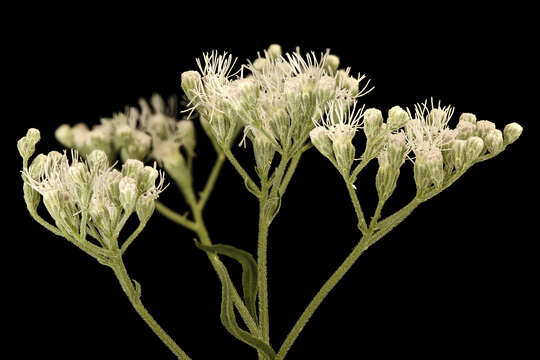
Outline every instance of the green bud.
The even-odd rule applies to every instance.
[[[120,205],[120,199],[119,184],[123,176],[118,170],[114,169],[108,173],[106,181],[107,185],[107,195],[110,200],[115,204]]]
[[[336,55],[330,54],[325,58],[325,62],[324,66],[328,73],[331,74],[335,74],[338,68],[340,63],[340,59]]]
[[[520,136],[521,135],[523,130],[522,126],[517,123],[513,122],[514,123],[507,124],[504,129],[504,139],[506,144],[511,144],[517,140]]]
[[[310,131],[310,135],[311,141],[317,150],[323,155],[332,161],[336,161],[335,160],[334,152],[332,142],[328,135],[328,129],[321,127],[316,127]]]
[[[36,129],[32,128],[27,131],[27,135],[23,137],[17,142],[17,146],[20,154],[23,159],[27,160],[34,154],[35,150],[35,146],[40,139],[40,132]]]
[[[473,162],[481,155],[484,150],[484,142],[480,137],[475,136],[468,138],[466,141],[466,160],[469,164]]]
[[[152,215],[155,209],[155,199],[152,194],[144,193],[138,199],[136,203],[136,212],[140,222],[144,224],[147,222]]]
[[[350,139],[342,139],[338,138],[333,141],[333,149],[336,159],[337,164],[340,171],[344,174],[349,175],[355,156],[355,149]]]
[[[63,156],[60,152],[56,151],[50,151],[47,155],[47,161],[46,168],[48,169],[54,166],[56,166],[62,161],[63,157]]]
[[[55,189],[53,190],[47,191],[43,193],[43,201],[47,210],[51,216],[55,221],[59,221],[61,218],[61,213],[63,200],[63,196],[61,194],[60,190]]]
[[[24,199],[29,211],[31,212],[35,212],[40,202],[41,197],[40,194],[27,183],[25,182],[23,185]]]
[[[123,164],[122,169],[122,175],[125,176],[129,177],[135,180],[137,180],[139,176],[140,171],[143,169],[144,165],[141,161],[133,159],[129,159]]]
[[[264,58],[257,58],[253,63],[253,68],[258,71],[263,71],[267,63],[267,60]]]
[[[403,162],[407,151],[407,148],[405,134],[402,132],[394,134],[389,134],[388,136],[387,155],[390,166],[397,168],[399,168]]]
[[[486,146],[490,153],[496,154],[502,151],[504,146],[503,133],[499,130],[495,129],[497,130],[491,130],[487,135],[485,141]]]
[[[388,115],[387,124],[389,129],[394,130],[398,129],[405,126],[405,125],[410,119],[409,114],[399,106],[394,106],[389,110]]]
[[[129,159],[143,160],[147,156],[151,149],[152,144],[152,140],[151,136],[141,131],[137,130],[133,130],[131,134],[131,141],[123,147],[121,151],[121,155],[125,161]]]
[[[202,87],[201,77],[198,71],[186,71],[181,74],[181,86],[189,100],[193,102],[195,101],[198,93]]]
[[[268,49],[268,55],[273,58],[277,58],[281,56],[282,54],[282,49],[280,45],[278,44],[271,44]]]
[[[475,123],[463,120],[460,120],[457,125],[456,128],[457,134],[457,138],[461,140],[466,140],[470,137],[475,135],[477,130],[476,127]]]
[[[34,159],[29,167],[29,173],[32,178],[36,180],[38,180],[44,172],[46,167],[47,161],[47,156],[43,154],[38,154]]]
[[[441,150],[435,150],[428,153],[425,159],[431,179],[436,188],[440,188],[443,184],[444,178],[443,158]]]
[[[177,127],[177,133],[180,135],[181,143],[185,148],[188,153],[193,156],[195,152],[196,142],[195,128],[192,121],[187,119],[179,121],[176,125]]]
[[[263,134],[257,130],[253,128],[253,137],[252,139],[257,171],[262,178],[266,178],[271,165],[271,163],[275,153],[275,150],[270,139],[269,139]]]
[[[161,113],[157,113],[149,118],[148,123],[148,128],[150,133],[154,135],[163,140],[168,139],[170,131],[168,117]]]
[[[376,175],[376,188],[378,193],[379,199],[384,200],[388,199],[394,191],[396,187],[398,178],[400,173],[399,168],[390,165],[388,161],[389,154],[384,151],[379,154],[379,167],[378,171]]]
[[[417,157],[414,163],[414,178],[416,185],[418,193],[422,193],[430,186],[432,182],[428,167],[426,163]]]
[[[454,166],[458,171],[462,170],[466,162],[466,155],[467,141],[463,140],[454,140],[452,146],[451,152],[452,156],[452,162]]]
[[[145,192],[154,186],[155,182],[159,175],[159,173],[154,167],[146,166],[139,171],[139,175],[137,180],[137,184],[138,188],[141,193]]]
[[[485,138],[490,131],[496,129],[496,127],[494,123],[489,121],[483,120],[481,120],[477,122],[477,130],[476,135],[485,140]]]
[[[68,173],[72,181],[77,185],[81,187],[86,187],[89,183],[90,174],[85,164],[80,162],[70,166],[68,170]]]
[[[73,133],[71,128],[68,124],[63,124],[57,128],[55,132],[55,137],[59,143],[67,148],[73,148],[75,145],[73,137]]]
[[[97,173],[100,171],[107,169],[109,167],[109,163],[108,158],[105,152],[101,150],[94,150],[87,156],[87,160],[89,168],[92,173]]]
[[[460,116],[459,121],[470,122],[468,123],[476,124],[477,120],[476,116],[474,114],[470,113],[462,113]]]
[[[133,141],[133,130],[135,130],[126,124],[119,124],[115,129],[115,144],[119,145],[120,146],[125,146],[129,144]]]
[[[134,210],[136,202],[138,195],[137,187],[137,183],[132,177],[124,176],[119,183],[119,197],[120,203],[123,208],[128,213]]]
[[[378,135],[381,130],[383,123],[383,118],[382,114],[380,110],[373,108],[369,108],[364,113],[364,131],[368,139],[373,138]]]
[[[433,108],[429,113],[426,119],[426,122],[431,125],[436,126],[440,126],[440,124],[444,124],[447,120],[447,112],[439,108]]]

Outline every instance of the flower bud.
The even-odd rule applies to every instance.
[[[78,162],[78,163],[71,165],[68,170],[68,173],[72,181],[77,185],[81,187],[86,187],[88,184],[90,175],[87,168],[85,164],[81,162]]]
[[[146,166],[139,171],[139,175],[137,181],[139,192],[145,192],[154,186],[155,182],[159,175],[159,172],[154,167]]]
[[[136,202],[138,195],[137,189],[137,185],[136,181],[132,178],[127,176],[124,176],[119,183],[119,197],[120,203],[126,212],[131,212],[135,208]]]
[[[414,163],[414,178],[416,185],[418,193],[422,193],[431,185],[432,181],[429,172],[427,164],[421,160],[417,157]]]
[[[136,205],[136,212],[140,222],[144,224],[147,222],[152,215],[155,209],[155,199],[153,195],[148,193],[143,193],[138,199]]]
[[[43,154],[38,154],[34,159],[29,167],[28,171],[30,176],[35,180],[38,180],[43,174],[45,170],[47,162],[47,156]]]
[[[154,135],[163,140],[167,139],[169,135],[169,122],[167,116],[161,113],[157,113],[149,118],[148,123],[148,129],[151,134]]]
[[[133,159],[129,159],[123,164],[122,169],[122,175],[126,177],[126,176],[136,180],[138,179],[140,171],[143,169],[144,165],[141,161]]]
[[[400,132],[395,134],[389,134],[388,138],[387,153],[388,159],[390,166],[399,168],[403,162],[407,151],[406,140],[404,132]]]
[[[181,86],[189,100],[192,102],[196,101],[197,94],[202,87],[201,77],[199,72],[191,70],[192,71],[186,71],[181,74]]]
[[[506,144],[511,144],[517,140],[520,136],[523,130],[522,126],[517,123],[513,122],[514,123],[507,124],[504,129],[504,139]]]
[[[466,160],[466,155],[467,141],[463,140],[454,140],[452,144],[451,154],[452,156],[452,162],[454,166],[458,171],[462,170],[465,164]]]
[[[323,155],[332,161],[335,160],[332,142],[328,135],[328,129],[321,127],[316,127],[310,131],[310,135],[311,141],[317,150]]]
[[[185,148],[188,153],[193,156],[196,144],[195,128],[192,121],[187,119],[177,122],[177,133],[180,135],[181,143]]]
[[[60,190],[54,189],[55,190],[50,190],[43,193],[43,201],[49,213],[54,220],[57,221],[62,217],[60,213],[62,208],[62,203],[63,201]]]
[[[436,126],[437,127],[443,124],[447,121],[447,112],[442,109],[438,108],[433,108],[429,113],[426,119],[426,122],[430,125]]]
[[[378,171],[376,175],[376,188],[378,193],[379,199],[384,200],[388,199],[395,189],[397,184],[397,180],[400,172],[398,167],[391,166],[388,160],[389,154],[384,151],[379,154],[379,167]]]
[[[330,54],[325,58],[325,62],[324,66],[328,73],[331,74],[335,74],[338,68],[340,63],[340,59],[336,55]]]
[[[349,175],[355,156],[355,149],[350,139],[345,137],[337,137],[333,142],[333,149],[338,167],[340,171],[344,174]]]
[[[379,134],[380,131],[383,124],[383,118],[382,114],[380,110],[373,108],[369,108],[364,113],[364,131],[368,139],[372,138]]]
[[[94,150],[87,156],[87,160],[89,168],[92,173],[96,173],[103,170],[107,169],[109,166],[108,158],[105,152],[101,150]]]
[[[476,127],[475,123],[463,120],[460,120],[457,125],[456,128],[457,134],[457,138],[461,140],[466,140],[470,137],[475,135],[477,130]]]
[[[427,165],[430,177],[436,188],[440,188],[443,184],[444,178],[443,159],[442,152],[438,149],[429,152],[424,159]]]
[[[27,135],[23,137],[17,142],[17,146],[20,154],[23,159],[27,160],[34,154],[35,150],[35,146],[40,139],[40,132],[36,129],[32,128],[27,131]]]
[[[115,144],[119,145],[120,146],[125,146],[132,142],[132,136],[134,129],[129,126],[130,125],[124,124],[119,124],[115,129]]]
[[[73,148],[75,145],[73,137],[73,133],[71,128],[68,124],[63,124],[57,128],[55,132],[55,137],[60,144],[68,148]]]
[[[39,204],[41,198],[39,193],[34,189],[29,184],[25,182],[23,185],[24,199],[28,209],[31,213],[36,211]]]
[[[476,135],[480,137],[484,140],[488,133],[492,130],[496,129],[496,127],[494,123],[489,121],[483,120],[481,120],[477,122],[477,130]]]
[[[474,136],[469,138],[466,141],[466,160],[469,164],[470,163],[474,162],[481,154],[484,150],[484,142],[480,137]]]
[[[462,113],[459,118],[459,121],[470,122],[468,123],[476,124],[477,120],[476,116],[474,114],[470,113]]]
[[[130,159],[143,160],[147,156],[150,151],[152,144],[152,140],[151,136],[139,130],[134,130],[132,133],[132,137],[131,142],[126,145],[122,150],[122,155],[124,160]]]
[[[253,63],[253,68],[258,71],[263,71],[267,63],[267,60],[264,58],[257,58]]]
[[[319,95],[322,100],[320,101],[326,101],[332,97],[334,95],[336,86],[336,82],[334,78],[330,76],[326,75],[323,75],[319,80],[317,86],[317,91]]]
[[[387,124],[389,128],[389,129],[394,130],[398,129],[404,126],[408,122],[410,118],[408,113],[400,107],[398,106],[394,106],[389,110],[388,115]]]
[[[259,131],[253,128],[253,139],[252,139],[257,171],[262,178],[265,178],[268,174],[271,164],[273,158],[275,153],[275,150],[270,139],[269,139],[263,134]]]
[[[121,173],[118,170],[114,169],[108,173],[106,178],[107,188],[106,190],[107,196],[114,204],[120,205],[120,199],[119,184],[123,177]]]
[[[268,49],[268,54],[273,58],[277,58],[281,56],[282,54],[282,50],[280,45],[278,44],[271,44]]]
[[[487,135],[485,141],[486,146],[490,153],[495,154],[496,154],[502,151],[504,146],[503,134],[500,130],[496,129],[495,130],[491,130]]]

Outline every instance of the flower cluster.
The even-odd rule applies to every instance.
[[[155,167],[145,166],[140,160],[130,159],[122,167],[121,172],[109,166],[109,159],[103,150],[92,150],[83,162],[75,150],[71,152],[71,161],[66,153],[62,154],[56,151],[37,155],[28,167],[23,168],[23,177],[25,184],[25,195],[29,209],[36,210],[41,196],[48,212],[63,235],[72,240],[83,240],[80,235],[88,233],[107,249],[116,248],[118,235],[130,215],[136,213],[141,223],[145,224],[153,213],[155,206],[154,202],[163,189],[163,176]]]
[[[79,123],[72,127],[66,124],[60,126],[56,131],[55,135],[59,142],[66,147],[75,149],[81,154],[86,156],[94,150],[103,150],[111,160],[120,157],[123,162],[129,159],[146,160],[149,156],[161,162],[166,161],[173,162],[182,157],[179,151],[180,147],[184,148],[188,156],[193,157],[195,149],[195,133],[193,123],[189,120],[176,120],[177,105],[174,97],[169,98],[168,102],[155,93],[148,102],[143,99],[139,99],[139,109],[135,107],[128,107],[125,112],[114,114],[112,118],[101,119],[101,123],[90,130],[85,124]]]
[[[361,90],[359,86],[364,77],[360,76],[356,78],[349,75],[351,69],[339,70],[339,58],[326,52],[319,57],[312,53],[302,56],[299,51],[282,55],[279,45],[273,44],[264,54],[235,73],[232,70],[235,62],[231,55],[214,53],[204,55],[202,61],[198,61],[200,71],[187,71],[182,74],[182,87],[191,104],[200,114],[203,125],[223,148],[229,148],[233,139],[244,129],[244,143],[247,137],[252,142],[259,174],[267,174],[275,152],[296,151],[305,143],[313,126],[312,118],[320,118],[321,110],[333,103],[339,104],[340,111],[348,111],[358,97],[368,92],[368,82]]]

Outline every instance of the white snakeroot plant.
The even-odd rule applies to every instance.
[[[339,57],[328,53],[303,55],[298,51],[283,55],[279,45],[274,44],[255,60],[236,69],[236,59],[231,55],[212,52],[197,61],[199,71],[185,71],[181,77],[181,86],[188,100],[186,119],[176,120],[177,106],[174,98],[167,102],[157,95],[107,119],[90,129],[84,124],[59,126],[55,136],[66,148],[72,148],[71,157],[54,151],[38,155],[30,162],[40,137],[39,131],[32,129],[17,143],[23,162],[22,174],[24,197],[30,215],[40,224],[53,233],[66,239],[94,258],[114,271],[134,308],[176,357],[183,359],[191,359],[155,321],[141,303],[141,286],[129,277],[121,257],[145,226],[155,209],[170,220],[194,232],[197,238],[195,245],[206,253],[222,284],[221,322],[231,335],[256,349],[260,359],[283,359],[318,306],[364,251],[398,225],[418,206],[450,186],[475,164],[494,157],[519,138],[523,129],[516,123],[508,124],[501,132],[491,121],[477,120],[474,114],[462,113],[455,128],[449,127],[455,108],[427,102],[414,105],[413,110],[405,110],[398,106],[390,108],[385,119],[381,110],[359,106],[358,99],[372,90],[363,75],[351,76],[351,69],[339,69]],[[267,247],[269,228],[281,209],[284,195],[302,155],[313,146],[338,170],[349,193],[357,218],[361,238],[348,257],[322,287],[301,315],[281,346],[277,348],[270,342],[267,276]],[[203,211],[225,161],[230,162],[241,177],[247,190],[259,200],[259,224],[257,257],[230,245],[212,243],[204,221]],[[218,156],[201,192],[194,191],[192,171],[196,145],[195,128],[191,119],[197,115]],[[401,168],[409,161],[413,163],[416,194],[409,204],[381,221],[382,207],[396,190]],[[376,159],[379,165],[375,180],[379,201],[372,217],[365,217],[356,189],[358,176],[368,163]],[[179,187],[191,211],[182,215],[160,203],[157,198],[164,189],[164,174],[157,170],[156,161]],[[257,179],[251,176],[233,154],[233,143],[253,150]],[[241,294],[232,280],[220,256],[232,257],[240,263],[243,269]],[[128,218],[135,213],[140,225],[124,241],[120,241],[123,228]],[[355,138],[362,132],[366,138],[363,151],[358,151]],[[47,221],[37,213],[41,200],[51,219]],[[236,313],[240,315],[245,327],[237,322]],[[143,162],[154,160],[154,166],[145,166]]]

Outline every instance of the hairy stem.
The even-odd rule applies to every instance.
[[[140,289],[137,289],[130,278],[120,256],[112,262],[111,266],[130,302],[140,316],[169,349],[176,356],[180,359],[187,360],[191,359],[160,326],[143,305],[140,299]]]
[[[384,228],[373,234],[365,234],[345,260],[324,284],[311,301],[293,327],[279,350],[275,360],[283,360],[293,344],[305,326],[319,306],[330,292],[350,269],[361,255],[373,244],[385,235],[402,221],[421,203],[416,197],[399,215],[394,222],[390,223]]]

